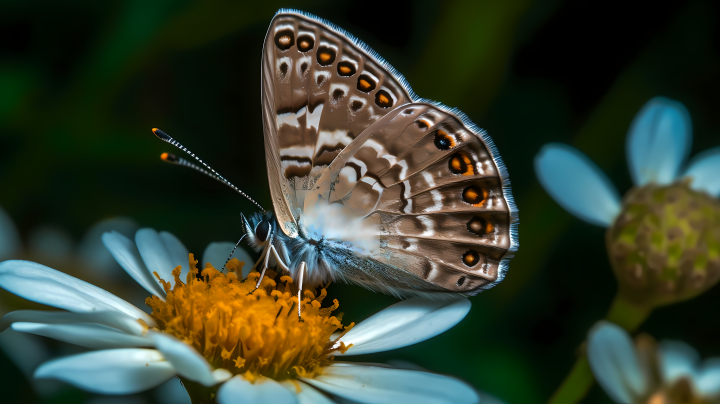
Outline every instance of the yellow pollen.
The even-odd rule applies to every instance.
[[[312,291],[304,290],[302,304],[302,322],[297,316],[297,289],[292,289],[290,276],[281,276],[279,285],[272,278],[277,275],[268,270],[260,288],[253,292],[260,274],[252,271],[245,280],[239,280],[236,275],[242,272],[243,263],[234,258],[227,264],[228,274],[222,273],[208,263],[198,278],[197,262],[191,253],[189,258],[190,270],[184,283],[180,279],[181,266],[172,271],[176,286],[160,280],[167,294],[166,302],[153,295],[145,300],[152,309],[152,318],[156,320],[158,329],[176,337],[192,346],[207,359],[214,368],[224,368],[235,374],[242,374],[252,382],[261,375],[279,380],[314,376],[333,359],[327,355],[334,351],[345,352],[349,347],[342,343],[336,344],[337,338],[331,340],[331,335],[337,330],[349,331],[355,323],[345,327],[341,324],[342,314],[334,316],[330,314],[340,306],[336,299],[331,306],[323,308],[321,304],[327,293],[323,288],[317,298]]]

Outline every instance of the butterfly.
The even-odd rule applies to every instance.
[[[518,247],[518,213],[512,197],[507,171],[490,138],[460,111],[416,96],[405,79],[373,50],[347,32],[322,19],[300,11],[282,9],[274,16],[265,39],[262,58],[262,112],[266,161],[273,209],[241,218],[245,240],[262,255],[255,266],[264,266],[258,287],[267,267],[277,266],[302,284],[314,287],[331,281],[350,283],[398,297],[421,296],[474,295],[499,283],[505,277],[509,261]],[[162,131],[157,136],[184,149]],[[210,174],[234,187],[212,169]]]

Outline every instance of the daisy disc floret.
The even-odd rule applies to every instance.
[[[302,305],[302,320],[297,313],[297,294],[291,289],[292,279],[288,276],[281,276],[279,285],[271,276],[266,276],[256,291],[255,286],[260,274],[251,271],[246,279],[238,279],[236,273],[242,273],[242,264],[236,258],[227,263],[228,273],[219,272],[209,263],[200,273],[194,256],[190,254],[190,269],[184,281],[180,280],[181,267],[173,269],[174,287],[169,282],[161,281],[167,295],[164,301],[155,295],[145,300],[153,310],[151,316],[157,323],[158,330],[170,334],[192,346],[207,359],[212,367],[226,369],[235,374],[242,374],[247,380],[256,380],[259,375],[282,381],[297,376],[312,377],[318,373],[322,366],[331,363],[327,355],[336,350],[344,352],[347,348],[342,341],[334,348],[336,341],[329,337],[338,330],[349,331],[354,324],[344,328],[341,322],[342,315],[331,315],[340,306],[336,299],[331,306],[321,307],[327,292],[323,288],[317,298],[311,290],[305,290]]]

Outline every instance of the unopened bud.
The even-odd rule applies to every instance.
[[[638,304],[655,306],[669,304],[694,297],[714,285],[720,278],[720,202],[705,193],[692,190],[688,181],[665,186],[649,185],[633,189],[626,195],[621,213],[605,235],[610,259],[620,286],[620,295]]]

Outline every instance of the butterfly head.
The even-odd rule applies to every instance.
[[[266,213],[255,213],[248,218],[241,214],[241,218],[243,230],[251,246],[258,251],[263,248],[263,247],[270,237],[271,233],[274,233],[274,237],[278,235],[278,229],[275,217],[270,211]]]

